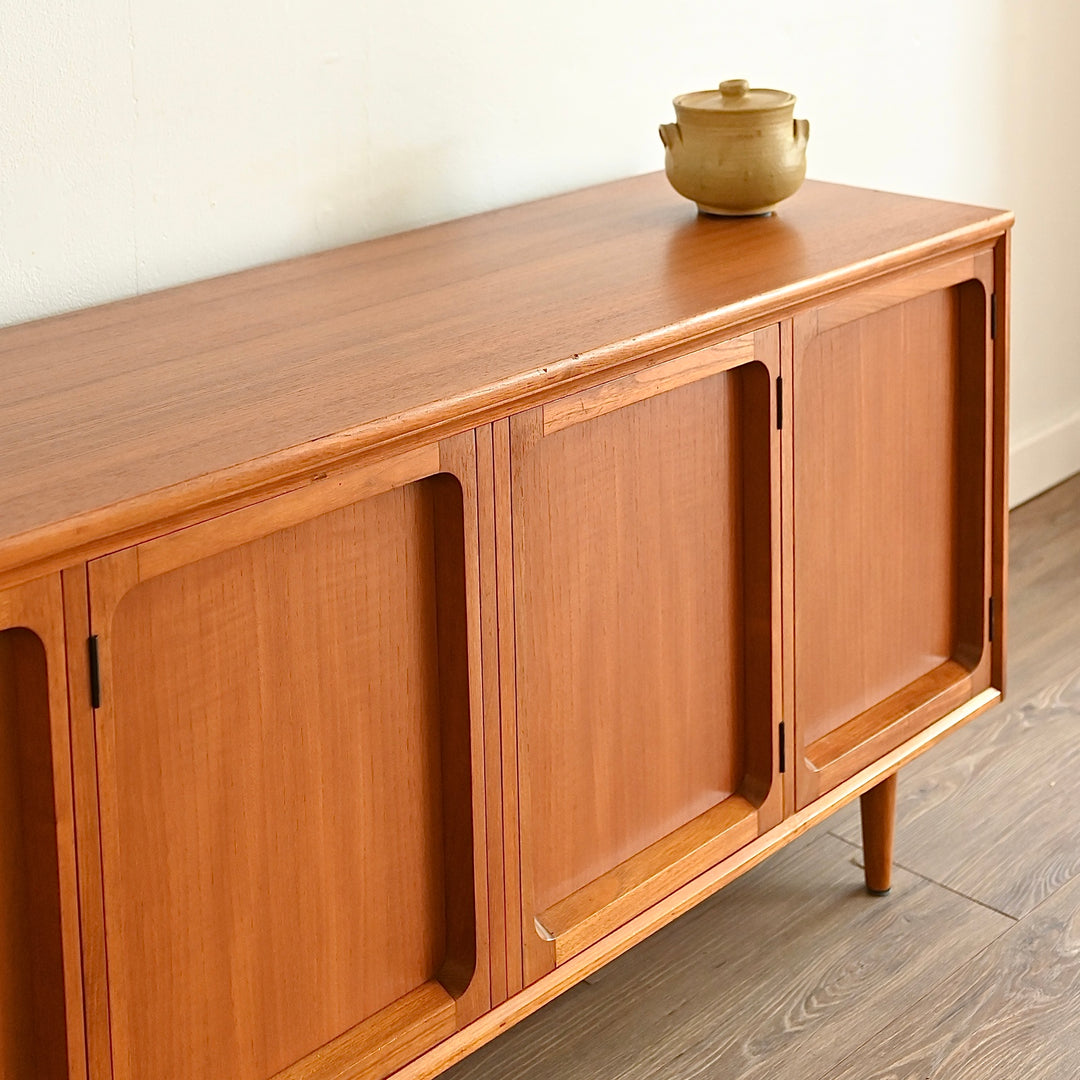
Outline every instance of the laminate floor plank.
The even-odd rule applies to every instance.
[[[976,957],[950,975],[886,1029],[851,1055],[827,1080],[1074,1080],[1080,1073],[1080,878],[1075,878]]]
[[[952,735],[907,768],[899,775],[895,863],[1014,917],[1022,917],[1080,872],[1080,679],[1080,475],[1014,511],[1011,518],[1010,668],[1007,701]],[[857,845],[860,838],[857,808],[852,805],[832,818],[831,833]]]
[[[1080,793],[1075,777],[1080,776],[1080,664],[1067,681],[1047,687],[1041,694],[1017,706],[1010,705],[986,716],[944,753],[903,772],[899,777],[895,863],[1019,919],[1080,872]],[[846,814],[835,833],[858,846],[859,822]]]
[[[831,1068],[943,978],[1012,926],[1013,921],[909,873],[897,872],[889,899],[867,896],[850,846],[818,829],[799,840],[603,969],[591,984],[581,984],[446,1073],[448,1080],[548,1080],[688,1080],[697,1076],[711,1080],[811,1080]]]
[[[1013,511],[1010,517],[1010,563],[1008,699],[1024,701],[1050,684],[1062,681],[1075,669],[1080,641],[1080,474]]]

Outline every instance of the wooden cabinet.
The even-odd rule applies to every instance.
[[[0,333],[0,807],[8,826],[0,840],[0,1073],[15,1080],[420,1080],[436,1073],[860,795],[870,889],[888,890],[896,770],[1002,694],[1004,672],[1008,214],[810,183],[772,219],[700,219],[654,175]]]

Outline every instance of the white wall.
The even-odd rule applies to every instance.
[[[172,5],[146,0],[4,0],[0,15],[0,324],[15,322],[663,166],[656,124],[671,117],[670,97],[736,76],[796,91],[799,115],[811,119],[811,176],[1016,209],[1013,361],[1014,503],[1080,469],[1080,342],[1070,300],[1080,293],[1080,222],[1071,184],[1080,162],[1080,140],[1070,116],[1080,72],[1072,57],[1080,16],[1070,0],[777,0],[762,6],[718,0],[547,0],[544,5],[472,0],[194,0]]]

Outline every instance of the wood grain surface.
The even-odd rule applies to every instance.
[[[375,1080],[413,1059],[435,1042],[452,1034],[457,1026],[453,999],[439,982],[429,981],[383,1008],[374,1018],[362,1022],[354,1028],[321,1047],[298,1063],[276,1074],[272,1080]]]
[[[505,843],[503,759],[504,755],[502,733],[499,723],[501,684],[498,604],[496,511],[493,431],[490,425],[476,431],[477,515],[477,538],[480,597],[484,737],[484,792],[487,844],[486,858],[488,881],[488,930],[492,1006],[506,999],[510,982],[510,956],[520,956],[518,932],[513,939],[507,939],[506,882],[508,876],[516,873],[516,860],[508,861]]]
[[[104,900],[101,876],[101,853],[100,808],[94,712],[91,699],[90,657],[87,643],[90,635],[88,574],[85,563],[65,570],[61,575],[70,727],[74,814],[77,823],[78,895],[85,1009],[87,1070],[89,1077],[111,1076],[112,1054],[109,1020],[107,959],[104,920]]]
[[[1010,224],[1010,214],[809,181],[774,217],[738,222],[698,217],[658,173],[22,326],[0,331],[0,570],[66,550],[267,484],[288,472],[313,472],[351,453],[437,425],[472,426],[485,410],[509,412],[530,395],[556,396],[571,381],[674,344],[758,319],[898,265],[986,242]]]
[[[956,298],[950,290],[941,290],[819,333],[816,312],[805,317],[815,328],[795,357],[795,457],[796,717],[802,743],[808,745],[949,659],[956,634],[954,590],[957,449],[956,426]]]
[[[1001,612],[995,619],[995,632],[991,650],[992,682],[1006,694],[1008,685],[1006,663],[1008,652],[1010,616],[1009,593],[1009,486],[1010,346],[1011,306],[1009,302],[1011,278],[1011,231],[1006,231],[996,242],[993,249],[993,269],[994,295],[999,298],[997,313],[998,326],[992,342],[992,361],[994,373],[994,393],[992,409],[993,442],[992,509],[992,572],[991,591]]]
[[[1080,1074],[1080,880],[1072,880],[978,956],[955,971],[836,1070],[822,1080],[981,1080],[1023,1077],[1027,1080],[1071,1080]]]
[[[974,259],[915,276],[889,291],[874,287],[796,318],[793,393],[794,520],[796,800],[801,806],[989,683],[984,614],[989,587],[989,480],[986,427],[989,404],[987,306]],[[981,268],[989,281],[989,257]]]
[[[67,1076],[67,1028],[64,1010],[64,981],[50,741],[50,715],[45,650],[40,638],[28,628],[0,628],[0,821],[4,822],[0,834],[0,1076],[64,1080]]]
[[[896,774],[893,773],[860,797],[861,833],[865,878],[868,891],[876,895],[887,893],[891,887],[892,862],[895,822]]]
[[[521,804],[534,915],[737,791],[743,779],[745,727],[741,678],[743,609],[739,573],[742,554],[740,402],[731,376],[722,375],[538,439],[532,436],[532,415],[512,419],[514,572],[520,769],[530,788]]]
[[[382,1064],[384,1073],[454,1030],[456,1004],[477,968],[480,931],[475,906],[473,793],[483,791],[471,778],[469,640],[463,496],[459,479],[440,473],[293,525],[286,496],[279,531],[268,531],[260,515],[254,539],[227,527],[230,549],[202,525],[184,549],[189,562],[159,574],[160,560],[150,559],[143,581],[136,549],[91,565],[91,626],[102,642],[102,707],[97,714],[109,983],[115,1077],[184,1080],[226,1074],[239,1080],[330,1075],[315,1060],[288,1067],[318,1050],[332,1058],[342,1044],[376,1057],[403,999],[432,1005],[424,1043]],[[482,1011],[489,1001],[488,970],[480,966],[483,993],[470,1011]]]
[[[742,365],[716,375],[699,365],[694,383],[660,380],[651,397],[641,397],[638,384],[611,388],[603,409],[558,408],[574,422],[546,425],[547,408],[511,418],[511,450],[523,901],[527,964],[533,923],[555,943],[556,961],[591,942],[763,831],[756,809],[774,785],[773,733],[778,725],[771,685],[778,652],[773,646],[773,599],[779,591],[770,555],[779,492],[769,367],[778,366],[775,354],[753,363],[754,347],[735,351]],[[551,965],[538,961],[530,966],[532,979]]]
[[[518,735],[516,720],[516,664],[514,618],[512,529],[502,528],[495,531],[496,556],[499,681],[499,708],[495,714],[499,717],[503,811],[505,930],[507,942],[523,942],[520,858]],[[510,420],[501,420],[492,425],[494,506],[496,521],[511,521],[510,438]],[[507,996],[520,992],[523,985],[523,949],[510,947],[507,957]]]
[[[86,1072],[71,773],[64,664],[64,626],[60,575],[53,575],[0,594],[0,906],[0,1077],[82,1080]]]

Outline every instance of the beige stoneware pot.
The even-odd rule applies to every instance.
[[[660,125],[660,136],[666,149],[665,162],[667,176],[675,190],[698,205],[700,211],[710,214],[743,216],[765,214],[798,189],[805,177],[805,152],[809,134],[809,121],[793,119],[795,96],[784,91],[750,88],[746,80],[727,80],[717,90],[693,92],[676,97],[673,102],[678,122]]]

